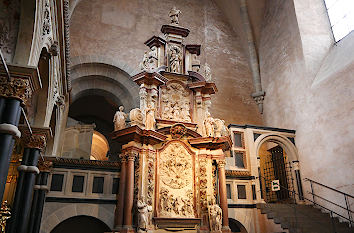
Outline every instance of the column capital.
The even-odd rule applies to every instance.
[[[23,140],[25,144],[25,147],[29,148],[33,148],[40,149],[42,152],[45,149],[46,145],[46,137],[42,135],[33,134],[33,135],[28,134],[24,134],[23,136]]]
[[[130,161],[134,161],[138,156],[138,152],[134,151],[129,151],[128,153],[127,151],[125,155],[127,160]]]
[[[8,98],[12,98],[20,100],[22,105],[26,105],[27,101],[31,98],[32,92],[29,79],[25,78],[19,78],[17,77],[13,78],[13,77],[9,80],[8,78],[4,76],[0,76],[0,96],[3,97]]]
[[[127,162],[127,158],[126,154],[123,153],[119,155],[119,156],[121,163],[123,163]]]
[[[40,159],[38,162],[38,167],[41,173],[42,172],[47,172],[49,173],[53,165],[54,164],[50,161],[45,161],[44,159],[44,161]]]
[[[217,160],[217,164],[219,168],[225,168],[226,163],[225,160]]]

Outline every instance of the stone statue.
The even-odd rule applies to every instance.
[[[197,54],[193,54],[192,57],[192,71],[197,72],[199,72],[200,68],[200,60],[197,58]]]
[[[212,198],[211,204],[208,208],[209,214],[209,219],[211,231],[216,232],[221,232],[222,226],[222,209],[216,204],[215,199],[216,198]]]
[[[123,129],[126,127],[126,123],[125,123],[127,116],[127,114],[122,111],[124,111],[124,107],[122,106],[120,106],[119,109],[120,110],[116,112],[114,116],[113,123],[114,121],[114,129],[115,131]]]
[[[148,94],[144,85],[145,84],[141,84],[139,92],[140,102],[140,109],[144,116],[145,112],[145,109],[147,105]]]
[[[157,62],[158,64],[157,57],[157,48],[153,46],[149,52],[145,52],[143,58],[142,63],[141,61],[140,68],[143,70],[150,71],[157,68]]]
[[[215,137],[228,136],[229,134],[229,132],[226,126],[225,125],[225,121],[220,119],[215,119],[215,128],[214,133],[215,131]]]
[[[143,59],[140,65],[141,70],[148,70],[149,66],[148,52],[146,51],[144,54]]]
[[[149,206],[148,204],[144,202],[144,196],[143,196],[137,201],[138,215],[138,225],[139,231],[145,232],[147,229],[150,222],[149,217],[150,213],[148,213],[152,211],[152,206]]]
[[[175,5],[170,11],[169,14],[170,19],[171,17],[171,24],[175,24],[178,25],[179,23],[179,15],[181,12],[181,11],[176,9]]]
[[[156,124],[155,115],[155,108],[150,105],[152,104],[149,104],[145,111],[145,129],[148,130],[154,130],[155,128],[155,122]]]
[[[182,71],[182,61],[181,48],[180,48],[177,46],[171,46],[169,50],[169,55],[170,71],[176,73],[181,73]]]
[[[214,137],[214,128],[215,122],[214,117],[213,119],[208,111],[206,114],[206,117],[204,121],[204,125],[205,129],[206,137]]]
[[[130,125],[133,126],[137,125],[141,127],[143,126],[143,115],[140,109],[138,108],[136,108],[131,110],[129,115],[130,119]]]
[[[205,74],[205,80],[209,82],[210,81],[212,80],[211,70],[210,66],[206,63],[205,64],[205,68],[204,66]]]

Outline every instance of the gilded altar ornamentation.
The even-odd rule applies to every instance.
[[[190,109],[190,101],[189,94],[181,84],[174,82],[169,84],[164,88],[163,87],[161,96],[162,104],[162,119],[170,120],[187,122],[191,122]]]
[[[172,126],[170,130],[171,135],[173,139],[180,139],[186,134],[187,130],[187,128],[182,124],[176,124]]]
[[[187,151],[180,143],[171,143],[160,155],[161,162],[160,163],[160,178],[163,183],[167,186],[173,189],[181,189],[185,187],[191,183],[191,177],[193,173],[192,169],[192,165],[189,153]]]
[[[1,206],[0,211],[0,233],[5,233],[5,230],[7,221],[11,216],[10,208],[7,202],[8,201],[4,201]]]

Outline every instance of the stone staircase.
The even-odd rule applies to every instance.
[[[347,223],[339,222],[338,218],[331,218],[329,213],[324,213],[319,209],[315,208],[311,205],[280,204],[257,204],[257,208],[260,209],[261,213],[266,215],[268,219],[273,219],[274,223],[281,224],[282,229],[288,229],[289,233],[354,233],[354,227],[350,228]]]

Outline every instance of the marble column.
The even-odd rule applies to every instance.
[[[121,167],[119,185],[119,190],[117,194],[117,203],[115,211],[115,227],[117,228],[121,228],[123,224],[123,220],[124,200],[125,195],[126,175],[126,171],[127,161],[125,155],[122,154],[120,157],[121,159]]]
[[[129,231],[132,227],[132,211],[134,196],[134,161],[137,155],[133,152],[131,152],[127,154],[127,159],[126,180],[125,200],[124,211],[124,228],[128,229]]]
[[[22,158],[21,164],[18,168],[19,175],[18,178],[16,186],[16,190],[12,209],[12,215],[8,222],[8,232],[10,233],[15,232],[16,224],[18,215],[20,210],[19,210],[22,198],[23,191],[22,190],[24,181],[26,164],[28,163],[28,161],[30,154],[30,148],[25,148],[24,151]]]
[[[226,188],[226,184],[225,165],[225,160],[219,160],[218,163],[218,168],[219,186],[220,206],[222,210],[223,215],[222,213],[223,221],[222,219],[223,230],[229,230],[228,211],[227,197]]]
[[[48,178],[50,171],[51,166],[52,168],[52,162],[46,161],[41,161],[38,166],[40,170],[40,175],[39,186],[37,186],[38,192],[35,209],[34,210],[34,214],[31,218],[30,223],[30,233],[39,233],[40,229],[41,222],[45,199],[46,194],[49,190],[48,185],[47,187]]]
[[[11,78],[10,80],[6,77],[0,77],[0,200],[2,200],[5,188],[6,182],[9,166],[10,158],[12,153],[14,142],[14,136],[19,138],[21,134],[17,127],[18,125],[21,113],[21,105],[25,105],[26,102],[31,95],[31,90],[28,79],[20,78]]]
[[[37,168],[38,160],[40,156],[40,151],[44,149],[46,145],[46,137],[41,135],[37,135],[33,134],[33,135],[26,134],[24,136],[25,148],[30,148],[29,157],[26,165],[22,165],[18,168],[25,171],[23,184],[21,190],[21,198],[19,202],[18,208],[18,212],[17,217],[15,222],[12,222],[11,232],[22,233],[28,233],[28,225],[30,213],[32,202],[32,197],[35,179],[36,175],[39,174],[39,169]]]

